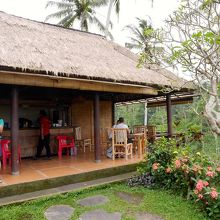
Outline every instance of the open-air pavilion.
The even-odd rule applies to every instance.
[[[53,141],[55,136],[60,133],[72,133],[74,127],[79,126],[82,132],[82,138],[90,138],[94,147],[94,153],[89,152],[91,161],[105,163],[106,159],[102,160],[102,151],[100,143],[100,128],[111,127],[114,123],[114,107],[116,103],[124,103],[133,101],[150,99],[155,100],[163,100],[167,106],[168,128],[168,135],[172,136],[171,105],[171,97],[175,97],[175,102],[191,100],[191,87],[187,85],[187,82],[169,71],[147,67],[137,68],[138,58],[135,54],[111,41],[107,41],[104,37],[99,35],[61,27],[54,25],[29,20],[0,12],[0,90],[1,94],[0,101],[0,116],[6,121],[3,136],[10,138],[12,142],[12,167],[11,171],[13,175],[22,175],[19,165],[17,148],[20,144],[22,157],[30,157],[34,156],[39,134],[36,121],[40,109],[45,109],[53,122],[54,126],[51,130],[51,148],[54,144]],[[19,124],[19,119],[28,119],[33,123],[29,126]],[[61,120],[61,124],[57,128],[57,120]],[[59,160],[54,160],[50,163],[59,162]],[[135,158],[131,163],[138,162]],[[56,154],[56,149],[51,150]]]

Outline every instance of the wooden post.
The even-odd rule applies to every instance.
[[[95,162],[99,163],[100,161],[101,163],[101,156],[100,139],[100,98],[98,93],[95,93],[94,102],[94,129],[95,145]]]
[[[167,133],[168,137],[172,137],[172,113],[171,98],[171,94],[167,94],[166,96],[166,100],[167,114],[167,129],[168,127]]]
[[[112,102],[112,125],[115,125],[115,104],[116,103]]]
[[[18,89],[16,86],[12,88],[12,95],[11,100],[12,98],[11,111],[11,130],[12,148],[12,175],[19,175],[19,166],[18,149],[19,131],[19,127],[18,110]]]

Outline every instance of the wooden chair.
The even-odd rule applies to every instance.
[[[2,139],[4,140],[0,140],[2,151],[2,161],[3,169],[6,169],[7,161],[9,161],[10,166],[11,164],[11,151],[9,147],[9,145],[11,142],[10,140]],[[21,156],[20,149],[20,145],[18,145],[18,155],[19,163],[21,163]]]
[[[148,129],[147,126],[143,125],[134,125],[133,129],[133,133],[143,133],[145,138],[146,140],[147,138]]]
[[[67,149],[67,156],[69,156],[69,152],[68,148],[73,150],[72,151],[73,153],[74,149],[74,145],[75,146],[74,142],[74,138],[70,136],[68,136],[60,135],[56,137],[58,141],[58,158],[61,159],[62,157],[62,153],[63,149]]]
[[[156,137],[156,126],[152,125],[147,125],[147,132],[148,130],[147,137],[149,142],[153,143],[155,141]]]
[[[106,151],[111,144],[110,140],[109,139],[109,129],[111,130],[111,128],[104,128],[100,128],[100,144],[102,148],[102,154],[105,155],[106,153]]]
[[[82,139],[81,132],[81,127],[76,127],[75,130],[75,144],[80,147],[83,147],[83,151],[84,153],[87,146],[90,150],[91,152],[92,150],[92,140],[90,138]]]
[[[127,129],[123,129],[113,128],[112,131],[112,159],[115,160],[115,156],[117,155],[118,156],[124,155],[126,160],[128,160],[128,156],[130,156],[132,159],[132,143],[127,143],[127,131],[128,133]]]
[[[146,146],[147,148],[147,141],[148,143],[147,136],[148,138],[147,131],[148,133],[147,126],[143,125],[134,125],[133,130],[133,132],[134,134],[139,133],[143,133],[144,137],[143,139],[142,137],[142,144],[141,142],[142,148],[141,146],[142,155],[145,151]],[[140,140],[139,141],[139,137],[134,135],[133,144],[134,151],[136,151],[138,149],[138,145]],[[139,153],[140,155],[140,152]]]

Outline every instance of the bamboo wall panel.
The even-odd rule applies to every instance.
[[[75,101],[72,105],[72,125],[81,127],[82,137],[82,139],[87,138],[92,138],[92,142],[94,143],[94,115],[93,117],[94,112],[93,101],[91,100],[86,100],[82,101]],[[112,127],[112,102],[110,101],[100,101],[100,128],[103,128]]]
[[[112,126],[112,102],[110,101],[101,101],[100,104],[100,128],[111,128]]]
[[[80,101],[74,101],[72,104],[72,125],[77,127],[77,126],[81,127],[81,131],[82,139],[88,138],[92,138],[93,139],[94,132],[93,125],[93,101],[91,100],[84,100]]]

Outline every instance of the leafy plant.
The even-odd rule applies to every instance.
[[[138,170],[142,175],[146,174],[153,177],[156,185],[165,189],[171,189],[179,193],[186,198],[198,203],[206,211],[209,216],[214,219],[218,219],[220,215],[220,204],[218,194],[216,187],[219,185],[220,179],[220,167],[216,168],[214,163],[203,153],[194,151],[191,147],[184,145],[178,148],[176,141],[171,139],[162,138],[155,142],[150,151],[146,156],[145,161],[140,164]]]

